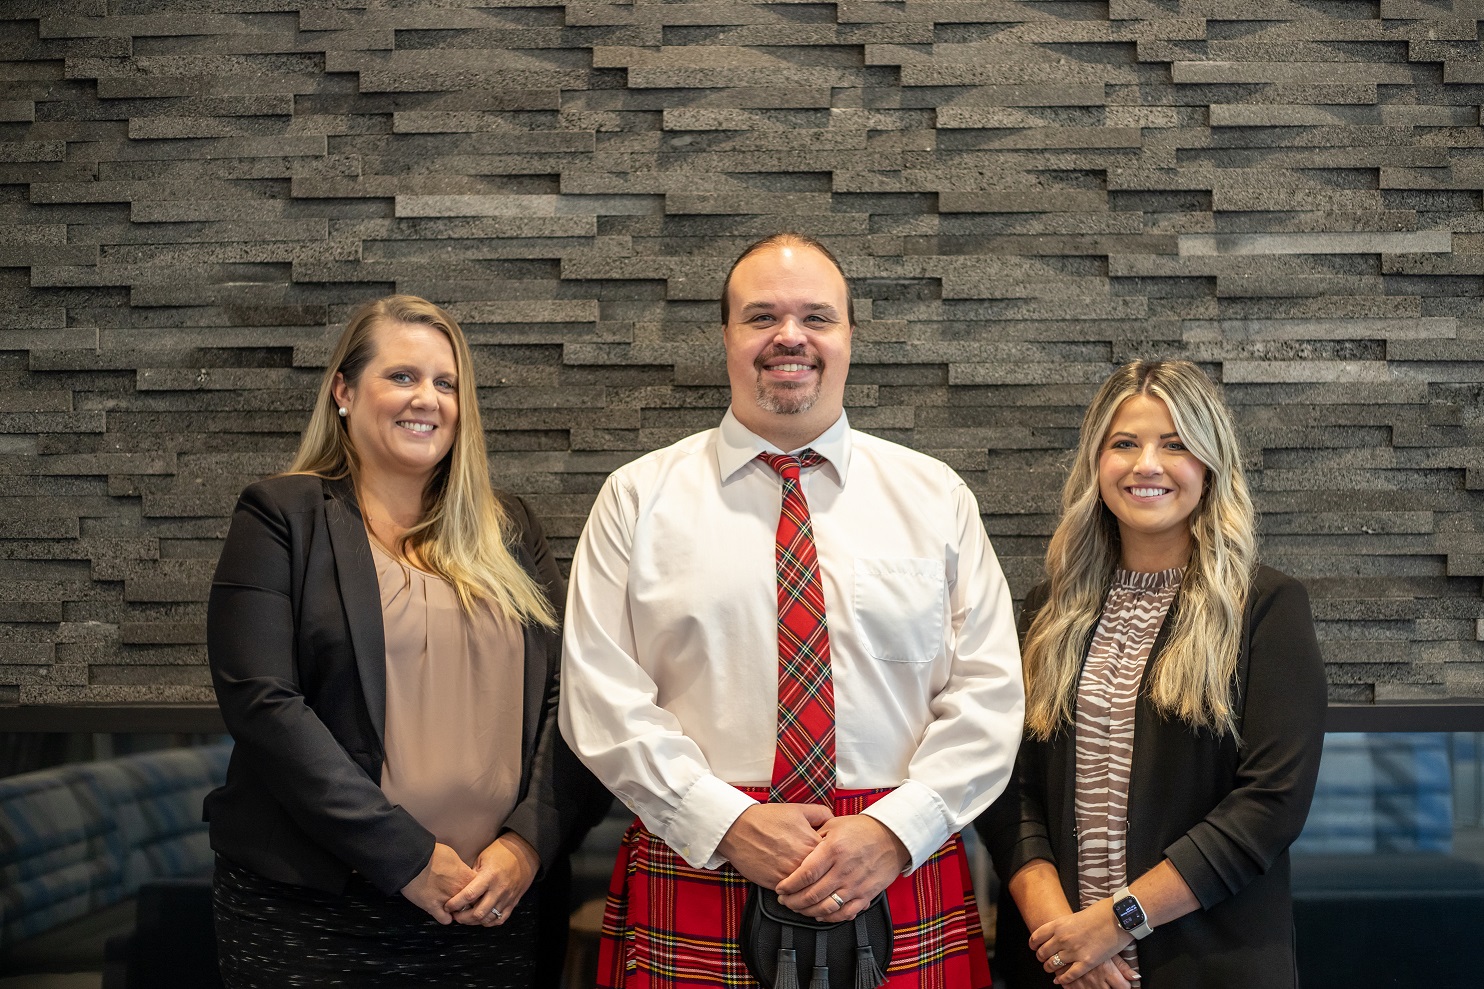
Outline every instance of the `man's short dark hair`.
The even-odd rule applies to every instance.
[[[723,327],[729,322],[729,298],[730,280],[737,266],[744,260],[755,253],[768,248],[790,245],[812,248],[828,259],[840,274],[846,288],[848,325],[853,328],[856,324],[853,297],[851,293],[849,280],[836,256],[821,242],[811,236],[789,231],[773,234],[754,242],[744,249],[730,267],[723,285],[720,300],[720,314]]]

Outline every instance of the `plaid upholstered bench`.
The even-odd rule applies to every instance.
[[[224,779],[230,742],[204,747],[158,751],[103,761],[76,764],[0,779],[0,974],[101,969],[102,944],[110,935],[131,931],[134,918],[133,901],[143,887],[157,880],[209,875],[213,861],[201,815],[202,797]]]

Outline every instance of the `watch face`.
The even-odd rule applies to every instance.
[[[1125,931],[1132,931],[1145,923],[1146,917],[1137,900],[1131,896],[1127,896],[1113,903],[1113,908],[1117,921]]]

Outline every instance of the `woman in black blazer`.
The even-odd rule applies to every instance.
[[[537,956],[533,880],[566,853],[570,835],[602,813],[607,800],[563,744],[555,726],[562,582],[540,527],[521,500],[492,492],[467,342],[454,319],[424,299],[394,295],[358,309],[339,341],[291,473],[248,486],[240,498],[214,580],[208,610],[208,652],[218,700],[235,745],[225,785],[208,795],[205,810],[218,860],[215,901],[222,972],[226,986],[430,984],[453,976],[482,985],[530,986]]]
[[[1079,449],[1063,494],[1063,516],[1047,552],[1048,580],[1027,595],[1021,626],[1027,685],[1027,733],[1010,787],[976,824],[1015,903],[1002,902],[998,917],[996,965],[1011,988],[1057,985],[1120,989],[1293,987],[1296,982],[1287,848],[1302,829],[1314,788],[1322,742],[1326,687],[1306,592],[1300,583],[1256,562],[1254,515],[1230,418],[1213,384],[1193,365],[1181,360],[1126,364],[1104,383],[1084,418]]]

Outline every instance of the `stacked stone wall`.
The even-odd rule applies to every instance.
[[[6,0],[0,21],[0,705],[209,701],[203,603],[237,490],[288,463],[336,328],[358,301],[399,290],[444,303],[470,332],[497,481],[533,500],[565,560],[606,472],[646,451],[716,423],[728,399],[714,303],[726,264],[752,238],[789,226],[828,240],[853,276],[860,318],[847,403],[855,425],[948,460],[974,489],[1017,596],[1035,581],[1081,409],[1113,364],[1148,354],[1191,357],[1223,382],[1246,442],[1267,560],[1309,583],[1335,700],[1484,696],[1480,579],[1484,572],[1484,261],[1481,0],[922,0],[820,3],[502,3],[269,0]]]

